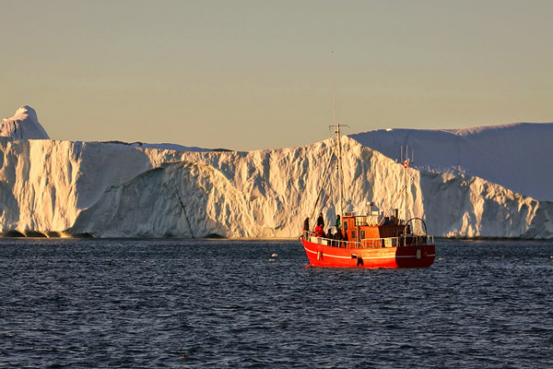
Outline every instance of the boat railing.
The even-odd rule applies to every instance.
[[[304,234],[304,238],[314,243],[329,246],[346,248],[351,246],[353,243],[346,240],[330,239],[332,238],[314,236],[314,234],[310,232],[309,234]]]
[[[425,245],[434,244],[434,236],[428,235],[408,235],[410,234],[397,237],[378,238],[368,239],[363,239],[360,241],[337,240],[324,237],[315,237],[312,235],[309,237],[310,241],[318,244],[336,247],[362,249],[380,248],[391,247],[402,247],[416,245]]]
[[[415,235],[410,234],[397,237],[378,238],[370,239],[363,239],[359,242],[355,242],[355,248],[361,248],[365,249],[370,248],[395,247],[402,247],[416,245],[425,245],[434,243],[434,237],[426,235]]]

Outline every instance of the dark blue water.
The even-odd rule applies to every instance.
[[[544,368],[553,366],[553,242],[503,241],[483,242],[437,241],[437,260],[431,268],[406,270],[324,269],[305,267],[307,259],[299,242],[189,241],[166,240],[9,240],[0,240],[0,368],[150,368],[154,367],[237,368]]]

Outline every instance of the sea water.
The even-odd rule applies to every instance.
[[[436,240],[436,263],[427,269],[327,269],[308,267],[305,254],[299,241],[284,241],[64,239],[2,239],[0,243],[0,368],[181,368],[544,368],[553,366],[553,243],[533,241],[458,241]]]

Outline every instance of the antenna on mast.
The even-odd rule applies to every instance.
[[[335,131],[338,131],[339,129],[336,122],[336,115],[335,96],[335,84],[334,65],[334,51],[332,51],[332,87],[333,107],[333,123],[335,127]]]
[[[333,118],[334,132],[336,135],[338,150],[338,160],[337,167],[339,183],[339,213],[341,218],[343,215],[343,192],[342,163],[341,140],[341,136],[340,127],[338,123],[337,125],[336,118],[335,93],[335,86],[334,63],[334,51],[332,51],[332,86],[333,108]]]
[[[336,115],[335,92],[335,87],[334,64],[334,51],[332,51],[332,86],[333,108],[333,125],[332,127],[336,135],[337,155],[337,167],[339,184],[339,202],[338,211],[340,216],[343,217],[343,177],[342,158],[341,135],[341,131],[340,129],[343,125],[338,124],[336,121]]]

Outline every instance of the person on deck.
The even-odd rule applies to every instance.
[[[317,225],[315,229],[315,237],[323,237],[325,236],[324,229],[319,225]]]
[[[309,217],[307,217],[304,221],[303,228],[304,234],[307,236],[309,232]]]
[[[318,219],[317,217],[317,224],[318,226],[320,225],[323,229],[324,227],[324,220],[322,212],[319,215]]]
[[[337,214],[336,219],[335,225],[338,231],[339,230],[341,229],[341,222],[340,215],[338,215]]]
[[[334,242],[335,246],[340,247],[342,247],[342,243],[340,242],[342,239],[342,233],[340,229],[338,229],[334,236]]]

